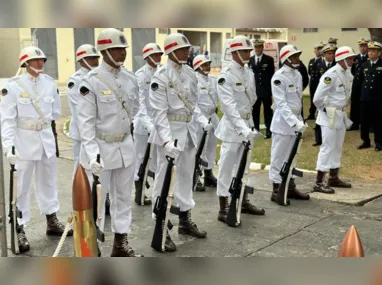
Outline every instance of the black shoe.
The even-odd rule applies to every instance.
[[[308,120],[315,120],[315,116],[314,115],[310,115],[305,119]]]
[[[362,144],[357,147],[357,149],[364,149],[369,148],[372,146],[370,145],[372,144],[363,142]]]
[[[315,142],[317,143],[312,144],[312,146],[319,146],[323,143],[319,143]]]
[[[382,147],[380,147],[376,146],[375,148],[375,152],[376,150],[377,152],[382,150]]]
[[[265,135],[264,139],[271,139],[272,135],[272,132],[269,130],[266,131],[266,137]]]

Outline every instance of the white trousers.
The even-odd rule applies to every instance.
[[[111,229],[113,233],[129,233],[132,217],[132,209],[131,205],[132,201],[132,193],[133,183],[134,165],[130,165],[132,166],[110,170],[102,170],[100,176],[99,180],[102,186],[101,220],[99,226],[100,230],[104,232],[105,222],[105,208],[106,194],[109,193],[110,203]],[[91,189],[94,180],[92,174],[86,171],[89,179]],[[103,186],[107,184],[107,188]]]
[[[188,141],[185,146],[184,151],[182,151],[175,162],[176,171],[174,195],[177,205],[180,209],[180,211],[186,211],[191,209],[195,207],[195,203],[193,199],[192,182],[193,184],[193,171],[195,163],[196,148],[192,144],[191,139],[188,135]],[[157,160],[158,158],[157,170],[155,174],[155,179],[152,193],[152,197],[153,201],[152,205],[153,209],[157,198],[161,193],[164,180],[168,163],[164,153],[164,147],[158,146],[157,149]]]
[[[232,179],[236,174],[242,155],[244,148],[243,144],[241,143],[222,142],[221,147],[220,154],[219,167],[217,181],[217,196],[228,197],[232,195],[229,192],[230,184],[231,186]]]
[[[77,141],[79,140],[72,139],[72,147],[73,153],[74,167],[72,177],[72,181],[74,178],[74,176],[76,172],[79,162],[80,151],[81,147],[81,141]]]
[[[138,181],[138,174],[141,163],[142,164],[146,150],[147,146],[148,139],[148,135],[143,135],[135,133],[134,134],[134,140],[136,156],[135,170],[134,179],[136,181]],[[150,164],[149,169],[150,170],[155,173],[157,168],[157,146],[153,144],[150,146],[153,148],[152,153],[152,159]]]
[[[326,172],[331,169],[340,168],[341,164],[342,150],[346,132],[345,125],[339,129],[332,129],[328,127],[321,126],[322,134],[322,144],[319,151],[316,169],[318,171]]]
[[[17,207],[22,213],[22,219],[18,219],[19,225],[23,225],[30,221],[30,194],[33,171],[35,172],[35,197],[40,210],[40,215],[49,215],[55,213],[59,210],[58,191],[57,187],[58,183],[57,172],[57,159],[55,155],[49,158],[46,155],[44,151],[41,160],[25,161],[27,160],[20,160],[15,164],[17,179]]]
[[[202,153],[202,158],[207,160],[206,161],[208,162],[208,167],[205,169],[213,169],[214,165],[215,165],[216,153],[217,143],[217,139],[214,133],[214,130],[210,130],[208,134],[208,141],[206,142],[205,149],[205,153]],[[201,133],[198,134],[199,143],[199,145],[203,134]]]
[[[280,172],[284,163],[288,160],[290,153],[296,138],[296,136],[283,135],[275,133],[272,133],[271,159],[269,175],[269,179],[274,183],[278,183],[278,184],[282,182],[282,177],[280,176]]]

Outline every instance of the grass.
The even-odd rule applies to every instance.
[[[342,157],[341,175],[345,177],[358,178],[368,180],[375,180],[382,179],[382,152],[378,153],[374,151],[374,147],[364,150],[359,150],[355,148],[362,143],[360,136],[359,131],[352,131],[346,133]],[[315,121],[309,120],[311,121],[307,121],[309,127],[304,134],[299,156],[297,160],[298,168],[311,170],[315,170],[318,155],[319,151],[319,147],[313,147],[314,139],[314,131]],[[252,153],[252,162],[261,163],[266,165],[270,165],[271,144],[271,140],[260,139],[255,142],[254,149]],[[304,111],[306,117],[310,106],[310,100],[308,96],[304,96]],[[217,152],[217,161],[219,158],[220,148],[218,145]],[[263,112],[261,112],[261,124],[263,124]],[[372,142],[373,140],[373,134],[370,135]],[[260,131],[265,135],[265,130]],[[219,112],[219,118],[223,114]],[[220,146],[220,141],[217,142]]]

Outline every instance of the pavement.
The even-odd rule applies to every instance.
[[[280,206],[270,201],[271,187],[267,170],[250,171],[250,184],[256,188],[255,193],[249,197],[254,204],[265,209],[266,215],[259,216],[242,215],[242,225],[237,228],[231,228],[217,220],[218,204],[215,188],[207,188],[207,192],[194,192],[196,206],[192,212],[193,219],[199,228],[206,230],[209,234],[205,240],[179,235],[177,231],[178,219],[172,216],[171,220],[175,226],[170,233],[178,248],[177,252],[161,254],[152,250],[150,245],[154,227],[150,206],[139,207],[133,203],[133,218],[129,238],[130,244],[137,252],[149,257],[167,256],[176,257],[331,257],[337,256],[340,245],[351,224],[356,226],[364,248],[365,256],[377,256],[382,254],[382,238],[380,231],[382,216],[382,181],[372,182],[350,179],[354,185],[352,189],[336,189],[336,195],[326,195],[312,192],[310,201],[300,201],[292,200],[289,207]],[[57,121],[59,136],[60,157],[58,161],[59,175],[59,199],[61,206],[58,216],[61,221],[65,223],[72,212],[72,183],[71,178],[73,167],[70,139],[63,134],[63,126],[66,120],[70,118],[70,112],[67,102],[66,94],[62,91],[62,118]],[[44,216],[41,216],[32,192],[31,207],[32,218],[25,230],[31,246],[30,252],[18,255],[33,257],[52,256],[60,238],[45,236],[46,225]],[[110,224],[110,217],[106,217],[105,242],[100,244],[102,256],[110,256],[113,240]],[[296,178],[297,187],[304,192],[311,192],[316,174],[307,172],[303,178]],[[67,257],[74,256],[72,236],[67,238],[58,256]],[[5,165],[6,186],[8,184],[9,165]],[[217,176],[217,166],[213,171]],[[9,249],[8,255],[13,256]],[[150,188],[147,194],[151,196]]]

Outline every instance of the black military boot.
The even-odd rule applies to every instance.
[[[218,215],[218,220],[224,223],[227,223],[227,217],[229,205],[228,201],[228,197],[225,197],[219,196],[219,200],[220,208]]]
[[[109,193],[106,194],[105,209],[105,215],[111,216],[110,215],[110,202]]]
[[[111,257],[143,257],[143,255],[138,254],[129,246],[128,241],[128,235],[127,233],[121,234],[115,233],[114,240],[113,248],[112,250]]]
[[[64,233],[65,227],[65,225],[61,223],[58,219],[55,212],[54,214],[46,215],[47,221],[47,227],[46,234],[49,235],[60,236]],[[73,229],[69,230],[67,236],[72,236],[73,234]]]
[[[204,172],[204,186],[207,187],[217,187],[217,180],[213,173],[212,169],[205,169]]]
[[[207,236],[207,232],[200,230],[194,222],[192,222],[191,217],[191,210],[189,210],[184,212],[180,211],[179,214],[179,224],[178,233],[181,234],[185,234],[198,238],[204,238]]]
[[[24,229],[23,225],[21,225],[21,226],[17,224],[16,227],[18,244],[20,253],[26,252],[30,250],[30,245],[27,239]]]
[[[146,187],[145,186],[141,186],[141,183],[139,181],[135,181],[135,187],[136,191],[135,198],[135,202],[136,204],[141,206],[141,203],[140,198],[142,194],[142,187]],[[144,205],[151,205],[151,199],[149,199],[145,194],[144,196]]]
[[[205,187],[201,182],[199,178],[195,188],[195,191],[199,192],[203,192],[207,190],[206,189]]]
[[[279,190],[280,184],[278,183],[273,183],[273,190],[271,196],[271,201],[275,202],[276,203],[277,203],[276,198]],[[290,205],[290,201],[287,197],[287,205]]]
[[[335,168],[337,169],[330,169],[330,172],[328,182],[328,186],[330,187],[347,188],[351,188],[352,186],[350,183],[343,181],[339,178],[339,168]]]
[[[335,192],[335,190],[331,188],[327,185],[326,184],[324,180],[326,173],[326,172],[317,171],[316,183],[315,184],[313,188],[313,189],[315,192],[319,192],[327,194],[334,194]]]
[[[169,231],[167,230],[166,238],[165,243],[165,251],[168,252],[175,252],[177,249],[175,244],[172,240],[169,234]]]
[[[250,202],[249,198],[248,197],[248,193],[244,193],[243,201],[242,202],[241,213],[245,213],[255,215],[264,215],[266,210],[258,208]]]
[[[301,200],[309,200],[310,198],[309,194],[303,193],[299,191],[296,187],[295,181],[294,178],[291,178],[289,182],[288,192],[287,197],[292,199]]]

